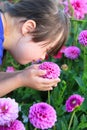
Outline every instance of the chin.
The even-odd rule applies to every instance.
[[[16,54],[16,56],[13,56],[13,57],[17,63],[22,64],[20,65],[25,65],[30,63],[31,62],[33,61],[26,60],[20,57],[19,58]]]
[[[23,65],[29,64],[26,62],[15,58],[15,61],[20,64]]]
[[[24,65],[31,63],[28,61],[16,60],[19,64]]]

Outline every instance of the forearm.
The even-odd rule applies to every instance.
[[[5,72],[0,72],[0,97],[5,95],[10,92],[20,87],[21,87],[21,86],[20,75],[19,77],[20,73],[20,72],[7,73]]]

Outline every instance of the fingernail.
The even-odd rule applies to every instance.
[[[52,86],[50,90],[53,90]]]
[[[59,78],[58,82],[62,81],[60,80]]]

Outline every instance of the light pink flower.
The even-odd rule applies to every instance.
[[[55,123],[57,120],[56,112],[54,108],[48,104],[43,102],[39,103],[37,103],[30,107],[29,113],[29,117],[28,115],[31,124],[36,128],[44,130],[45,129],[47,129],[53,127]]]
[[[19,112],[18,107],[18,103],[14,101],[16,100],[9,98],[0,98],[0,125],[4,126],[5,125],[10,126],[11,122],[12,122],[18,118],[18,110]]]
[[[74,94],[72,95],[67,99],[66,104],[66,110],[67,112],[71,112],[76,108],[82,104],[84,100],[84,98],[77,94]]]
[[[78,58],[80,54],[80,49],[78,47],[74,46],[70,46],[66,48],[64,52],[65,57],[69,58],[69,59],[73,60]]]
[[[74,11],[74,17],[77,19],[83,19],[87,13],[87,0],[70,0],[70,4],[71,4]],[[71,10],[69,10],[69,8],[68,1],[66,1],[64,2],[65,8],[65,12],[69,14],[71,17],[72,13],[71,15]]]
[[[87,30],[82,30],[84,31],[81,31],[78,37],[79,43],[85,46],[87,46]]]
[[[14,72],[15,70],[16,69],[12,66],[8,66],[6,70],[6,72]]]
[[[47,73],[44,75],[43,74],[43,78],[53,79],[54,78],[58,78],[60,75],[60,71],[61,71],[59,66],[55,63],[51,62],[42,62],[44,63],[40,64],[39,69],[46,70]]]
[[[7,126],[0,126],[0,130],[25,130],[25,128],[22,122],[18,120],[15,120],[15,121],[11,123],[9,127]]]

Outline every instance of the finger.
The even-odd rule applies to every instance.
[[[38,69],[39,68],[39,64],[34,64],[30,66],[30,67],[34,69]]]
[[[60,78],[55,79],[51,79],[43,78],[44,79],[41,78],[42,81],[41,82],[45,85],[49,85],[50,84],[51,85],[56,84],[61,81]]]
[[[42,78],[40,79],[44,79],[42,76],[46,74],[46,70],[36,70],[36,75],[40,77]]]
[[[45,89],[45,87],[41,89],[38,90],[43,91],[48,91],[53,90],[53,87],[46,87]]]
[[[54,84],[53,87],[57,87],[57,84]]]

